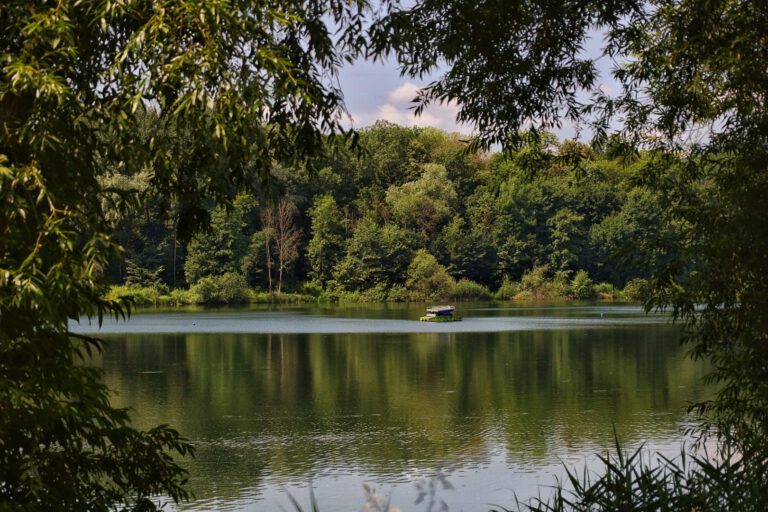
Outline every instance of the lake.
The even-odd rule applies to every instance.
[[[427,510],[429,499],[416,505],[420,490],[436,489],[436,497],[454,511],[488,510],[492,503],[513,508],[515,495],[524,500],[564,474],[563,465],[597,467],[594,455],[612,447],[614,426],[623,441],[634,448],[644,441],[649,449],[671,455],[679,454],[686,405],[707,395],[701,379],[706,368],[683,357],[686,349],[678,344],[679,330],[662,314],[645,315],[639,306],[600,304],[531,305],[457,304],[463,322],[436,324],[418,322],[425,305],[339,306],[137,311],[128,322],[106,322],[101,331],[86,321],[71,326],[78,332],[100,332],[109,345],[99,360],[110,388],[116,391],[115,405],[132,407],[134,422],[142,428],[168,422],[196,444],[197,458],[185,462],[196,501],[181,507],[186,510],[293,510],[286,493],[290,492],[308,511],[310,484],[322,511],[357,511],[365,505],[363,483],[373,486],[402,510]]]

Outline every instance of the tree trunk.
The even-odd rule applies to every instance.
[[[284,272],[289,264],[298,257],[298,244],[300,236],[300,231],[296,229],[293,222],[294,221],[295,205],[284,199],[278,204],[277,219],[276,245],[278,261],[278,293],[281,293]]]
[[[265,250],[269,293],[272,294],[272,248],[270,243],[273,232],[274,234],[275,222],[274,214],[271,208],[264,209],[261,214],[262,227],[264,235]]]

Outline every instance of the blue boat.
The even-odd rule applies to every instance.
[[[420,317],[420,321],[433,322],[445,322],[460,321],[461,319],[455,312],[455,307],[448,305],[441,305],[439,306],[431,306],[427,308],[425,316]]]

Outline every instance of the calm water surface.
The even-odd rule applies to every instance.
[[[423,313],[424,305],[178,311],[137,313],[126,323],[108,323],[100,330],[110,343],[101,360],[108,385],[119,393],[115,404],[134,408],[134,421],[143,428],[169,422],[197,445],[197,458],[186,462],[197,501],[182,507],[191,510],[290,510],[288,491],[307,507],[310,481],[322,511],[356,511],[364,505],[363,483],[372,484],[403,510],[427,510],[426,504],[414,505],[420,489],[442,474],[454,489],[438,485],[438,496],[453,510],[487,510],[490,503],[513,507],[515,493],[522,499],[536,494],[568,465],[594,464],[593,454],[612,446],[614,425],[624,441],[673,455],[679,451],[686,404],[705,395],[700,379],[705,368],[686,359],[667,316],[643,314],[639,307],[602,305],[526,306],[460,305],[463,323],[427,324],[414,321]],[[72,326],[83,333],[98,330],[85,321]]]

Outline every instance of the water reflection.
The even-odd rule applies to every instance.
[[[457,490],[448,501],[454,509],[476,509],[489,502],[511,505],[512,490],[522,497],[536,493],[536,483],[551,483],[545,476],[558,471],[561,460],[579,462],[587,455],[611,444],[614,423],[627,441],[649,440],[652,447],[677,449],[684,405],[700,397],[701,366],[684,359],[673,327],[661,322],[621,323],[591,329],[527,330],[496,333],[254,334],[113,334],[101,361],[108,385],[119,392],[115,402],[135,408],[134,420],[143,427],[167,422],[195,441],[199,456],[189,463],[194,491],[200,500],[193,508],[277,509],[278,500],[285,504],[283,486],[296,490],[313,480],[324,508],[358,510],[364,501],[358,485],[365,480],[396,487],[400,505],[408,505],[414,491],[412,483],[440,468],[449,472]]]
[[[128,320],[105,319],[103,326],[84,317],[78,322],[70,322],[70,328],[82,333],[203,333],[210,334],[233,333],[311,334],[408,333],[459,333],[502,332],[526,330],[562,330],[593,329],[650,323],[668,323],[668,317],[661,315],[646,315],[640,306],[567,305],[538,305],[501,308],[475,304],[461,304],[459,311],[464,321],[451,323],[427,323],[415,321],[424,314],[424,304],[399,304],[375,307],[368,305],[346,306],[324,306],[320,305],[287,307],[278,309],[262,306],[240,308],[214,309],[193,308],[146,312],[139,311]]]

